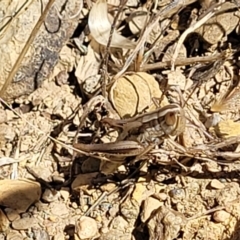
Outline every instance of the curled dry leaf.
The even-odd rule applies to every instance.
[[[100,44],[104,46],[107,46],[108,40],[110,35],[111,25],[111,24],[108,17],[107,4],[105,0],[98,0],[91,10],[90,10],[88,22],[89,27],[92,37]],[[129,49],[133,49],[136,45],[135,43],[124,37],[115,31],[114,30],[112,37],[110,47],[121,48]]]
[[[160,90],[157,82],[154,77],[144,72],[139,72],[133,75],[127,75],[120,78],[116,80],[116,81],[110,90],[110,99],[114,107],[117,111],[120,117],[132,117],[138,113],[140,113],[145,109],[153,110],[157,107],[153,103],[153,98],[160,98],[162,94],[161,90]],[[166,97],[163,101],[162,106],[168,104]]]
[[[240,108],[240,86],[236,86],[232,91],[228,92],[225,94],[218,100],[212,105],[211,110],[213,112],[219,112],[230,111],[239,110]]]

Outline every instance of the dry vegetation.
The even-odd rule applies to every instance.
[[[239,10],[237,2],[224,1],[192,0],[156,1],[124,0],[72,1],[60,0],[27,1],[22,4],[7,0],[0,2],[0,49],[1,53],[0,80],[0,239],[52,239],[56,240],[71,239],[88,239],[111,240],[117,239],[186,240],[239,240],[240,217],[239,148],[240,137],[239,42]]]

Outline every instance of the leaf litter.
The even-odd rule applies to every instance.
[[[100,0],[96,2],[85,1],[77,17],[80,31],[80,37],[73,36],[61,49],[57,63],[52,71],[47,68],[44,82],[30,94],[16,98],[7,104],[2,99],[0,109],[2,116],[0,126],[0,174],[2,181],[9,181],[6,188],[8,196],[1,194],[0,202],[3,210],[0,217],[2,225],[1,239],[8,239],[16,235],[30,239],[29,233],[34,234],[38,240],[43,236],[53,239],[64,239],[73,237],[77,239],[211,239],[239,239],[239,155],[239,61],[238,57],[239,47],[238,35],[239,15],[238,7],[235,3],[207,1],[156,1],[143,3],[139,1],[108,1]],[[73,143],[96,144],[103,143],[103,147],[109,146],[108,142],[115,142],[121,134],[121,128],[104,125],[103,118],[123,119],[139,115],[173,103],[178,103],[184,108],[187,122],[184,132],[179,137],[162,139],[153,148],[136,158],[102,154],[96,151],[85,152],[80,149],[72,149]],[[28,178],[42,184],[34,187],[36,198],[21,202],[18,194],[29,193],[32,187],[22,185],[20,178]],[[4,17],[0,23],[5,25],[0,30],[1,34],[12,29]],[[12,205],[13,198],[18,198],[18,205]],[[172,122],[172,117],[167,115],[166,120]],[[120,153],[124,152],[120,141]],[[67,16],[67,21],[72,21],[71,16]],[[16,17],[13,12],[10,19]],[[15,32],[8,32],[9,37]],[[19,67],[18,74],[23,70]]]

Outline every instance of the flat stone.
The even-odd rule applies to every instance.
[[[10,240],[22,240],[23,238],[23,236],[17,231],[11,231],[11,232],[7,234],[7,238],[5,239]]]
[[[13,221],[12,223],[12,227],[17,230],[25,230],[30,228],[38,226],[37,225],[37,220],[35,218],[29,217],[25,217],[27,218],[23,218]]]
[[[36,202],[39,201],[41,194],[41,187],[39,183],[31,181],[27,179],[12,180],[6,179],[4,180],[0,180],[0,205],[11,208],[16,210],[20,213],[25,212],[30,206],[31,205]]]
[[[15,210],[10,208],[6,208],[5,211],[6,214],[8,219],[10,220],[8,221],[13,221],[17,219],[20,219],[20,217],[19,213]]]
[[[64,203],[54,202],[50,204],[49,208],[51,209],[51,213],[54,215],[64,217],[62,216],[67,216],[69,214],[69,210],[68,209]]]
[[[218,180],[216,179],[215,179],[210,182],[210,186],[215,189],[222,189],[226,186]]]

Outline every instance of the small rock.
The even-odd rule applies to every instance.
[[[50,189],[46,189],[43,194],[42,197],[43,200],[49,203],[52,202],[57,201],[60,195],[60,193],[56,191],[56,192],[51,191]]]
[[[130,220],[135,221],[137,219],[140,211],[140,206],[136,200],[134,199],[128,200],[130,199],[127,199],[121,204],[120,209],[121,213],[124,218],[127,219],[128,222],[132,221]]]
[[[126,233],[116,230],[112,229],[114,230],[111,230],[106,233],[102,233],[99,239],[100,240],[117,240],[115,239],[120,240],[129,240],[133,239],[131,233]]]
[[[6,111],[5,111],[2,109],[0,109],[0,124],[6,122],[7,120],[7,116]]]
[[[71,204],[74,209],[77,209],[78,207],[77,203],[76,202],[72,202],[72,204]]]
[[[221,166],[218,166],[220,165],[216,162],[207,162],[204,164],[206,168],[209,172],[216,173],[221,171]]]
[[[184,198],[185,198],[185,193],[184,189],[180,188],[175,188],[169,191],[169,195],[170,197],[175,199],[176,200],[180,200]]]
[[[53,182],[61,184],[62,183],[65,181],[64,177],[58,175],[54,175],[53,174],[52,179]]]
[[[49,167],[47,163],[45,160],[45,165],[41,164],[43,165],[40,165],[36,168],[34,170],[39,177],[40,177],[47,182],[53,181],[52,180],[52,171],[50,165]]]
[[[92,218],[83,216],[77,221],[76,226],[76,232],[79,238],[82,239],[86,239],[95,237],[100,234],[98,232],[97,222],[93,219]]]
[[[5,232],[9,227],[9,221],[3,211],[0,209],[0,232]]]
[[[54,202],[50,204],[49,208],[51,209],[51,213],[54,215],[64,217],[68,215],[69,214],[69,210],[68,209],[64,203]]]
[[[32,231],[34,235],[34,239],[37,240],[50,240],[49,234],[44,230],[38,228],[36,229],[32,229]]]
[[[115,186],[116,188],[116,184],[114,183],[107,183],[103,185],[99,188],[103,191],[105,191],[110,192]]]
[[[51,215],[49,215],[48,219],[52,222],[57,222],[59,220],[57,216]]]
[[[30,206],[31,205],[39,200],[41,195],[41,187],[39,183],[31,181],[26,179],[14,180],[5,179],[0,181],[0,205],[15,209],[19,212],[26,212],[26,211]]]
[[[113,229],[117,230],[121,232],[126,232],[127,228],[129,227],[129,223],[121,216],[116,216],[118,217],[115,217],[111,223],[111,229]]]
[[[23,238],[23,236],[17,231],[11,231],[11,232],[7,234],[7,238],[5,239],[10,240],[22,240]]]
[[[53,240],[65,240],[66,239],[63,233],[58,233],[54,236]]]
[[[20,216],[17,211],[10,208],[5,208],[5,210],[4,210],[9,220],[9,221],[13,221],[17,219],[20,219]]]
[[[141,177],[137,180],[139,181],[135,184],[135,188],[132,194],[132,198],[138,202],[140,206],[142,202],[143,201],[148,197],[154,193],[155,191],[154,187],[151,187],[150,183],[148,186],[142,183],[145,181],[144,178]]]
[[[154,197],[160,200],[161,201],[165,201],[168,197],[169,196],[165,193],[157,193],[153,195],[155,196]]]
[[[226,186],[218,180],[216,179],[215,179],[210,182],[210,186],[215,189],[222,189]]]
[[[155,198],[151,197],[150,197],[145,200],[143,205],[143,209],[141,213],[141,220],[144,224],[147,221],[151,214],[154,210],[160,208],[158,207],[163,206],[163,202],[162,202]]]
[[[101,215],[97,215],[95,219],[97,222],[101,223],[102,222],[102,218]]]
[[[227,212],[223,210],[219,210],[221,211],[216,211],[213,215],[213,219],[218,223],[222,223],[229,219],[230,218],[230,214]]]
[[[18,219],[12,222],[12,227],[17,230],[25,230],[30,228],[35,227],[37,226],[37,222],[35,218],[31,217],[28,217],[24,218]]]

